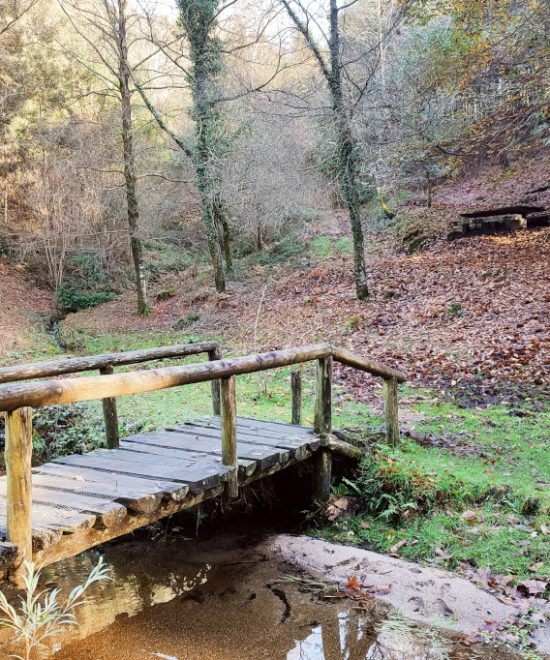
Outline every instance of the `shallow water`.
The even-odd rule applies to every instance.
[[[384,608],[357,609],[354,602],[346,598],[327,600],[319,599],[298,580],[288,581],[288,575],[299,577],[299,573],[242,535],[225,534],[198,542],[177,538],[163,542],[133,541],[118,543],[101,549],[114,581],[97,585],[92,602],[79,610],[79,628],[56,642],[49,655],[57,660],[131,660],[161,658],[168,660],[250,659],[255,658],[299,660],[419,659],[444,658],[511,658],[515,656],[488,647],[468,646],[460,640],[442,636],[438,631],[409,623]],[[92,551],[59,563],[44,570],[44,579],[49,586],[57,585],[67,590],[83,580],[100,555]],[[11,645],[0,642],[1,657],[7,657]]]

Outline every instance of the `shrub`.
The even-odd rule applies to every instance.
[[[69,263],[69,270],[56,294],[58,303],[67,311],[74,312],[92,307],[111,300],[115,297],[115,293],[109,285],[109,278],[104,262],[97,253],[83,251],[74,256]]]
[[[103,443],[103,435],[99,431],[99,424],[94,423],[89,410],[84,403],[76,404],[51,406],[36,411],[33,420],[34,433],[33,444],[35,452],[46,460],[59,456],[77,453],[83,453],[99,446]]]
[[[173,327],[176,331],[183,330],[192,326],[195,322],[199,320],[200,316],[197,312],[191,311],[184,316],[177,320]]]
[[[418,470],[413,467],[405,465],[398,459],[387,453],[382,449],[376,450],[363,460],[357,482],[365,508],[368,512],[388,521],[397,522],[404,518],[410,517],[414,513],[424,513],[431,509],[434,504],[443,502],[446,498],[445,494],[438,488],[435,478],[432,474]]]
[[[172,287],[170,288],[169,288],[159,292],[156,296],[157,303],[158,302],[162,302],[168,300],[172,298],[176,295],[176,289]]]
[[[464,311],[462,305],[460,301],[457,301],[450,304],[446,311],[446,317],[461,317],[464,315]]]
[[[107,291],[86,291],[75,288],[69,284],[65,284],[60,287],[57,292],[57,301],[67,312],[74,312],[93,307],[105,302],[111,301],[116,297],[115,293]]]

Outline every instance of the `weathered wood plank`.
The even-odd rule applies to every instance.
[[[184,483],[194,490],[201,488],[211,488],[218,484],[221,476],[227,471],[221,466],[197,464],[189,464],[181,460],[177,465],[162,465],[139,457],[139,454],[130,452],[118,453],[118,450],[106,450],[101,454],[94,452],[80,456],[70,456],[57,458],[52,462],[67,465],[86,467],[107,472],[117,473],[154,479],[165,479],[171,481]]]
[[[301,440],[275,436],[267,438],[263,432],[255,436],[252,430],[246,435],[238,428],[237,433],[238,443],[252,443],[276,450],[281,452],[281,459],[283,464],[290,458],[294,458],[302,461],[309,448],[314,452],[320,445],[320,439],[312,435],[308,436],[307,443]],[[194,427],[192,432],[210,437],[219,438],[219,430],[208,424],[189,424]],[[172,432],[179,431],[185,431],[187,425],[180,427],[174,427],[167,430]]]
[[[130,442],[125,440],[121,442],[121,449],[128,451],[132,451],[157,456],[162,456],[168,459],[190,454],[202,458],[215,457],[221,466],[221,451],[213,452],[196,451],[185,447],[177,448],[155,444],[151,442]],[[255,472],[258,463],[254,460],[242,459],[238,458],[239,472],[242,476],[248,477]]]
[[[282,465],[291,458],[295,458],[300,459],[310,444],[296,440],[274,437],[265,439],[264,434],[258,435],[254,435],[253,430],[246,433],[237,428],[237,442],[244,444],[262,446],[275,452],[280,452]],[[192,433],[196,435],[218,439],[221,431],[207,424],[191,424],[193,429]],[[168,428],[169,432],[187,432],[188,425],[187,426]],[[313,444],[315,448],[319,446],[320,440],[312,437],[314,440]]]
[[[311,447],[312,450],[316,450],[320,443],[320,438],[316,436],[309,430],[292,434],[292,428],[300,429],[303,427],[294,427],[288,424],[289,432],[279,430],[275,428],[271,429],[267,426],[261,425],[254,420],[250,420],[245,423],[241,423],[241,417],[236,428],[240,439],[241,435],[244,442],[252,442],[272,447],[285,448],[290,449],[304,447]],[[212,418],[204,421],[199,421],[187,422],[183,425],[175,427],[169,427],[169,431],[183,431],[188,427],[205,429],[197,432],[204,433],[209,429],[209,434],[219,433],[219,429],[221,425],[219,418]]]
[[[128,496],[128,500],[124,502],[125,494],[125,489],[135,489],[147,496],[151,494],[159,494],[163,500],[182,501],[190,490],[187,485],[167,479],[157,479],[149,476],[145,477],[123,474],[111,471],[104,471],[79,465],[67,465],[51,462],[34,469],[35,474],[60,476],[74,479],[88,488],[87,484],[101,484],[112,489],[113,494],[121,492],[120,503],[132,509],[131,503],[135,501],[132,496]]]
[[[210,455],[221,456],[221,439],[219,435],[215,436],[196,433],[186,429],[180,432],[174,431],[158,432],[126,437],[120,446],[129,449],[131,444],[149,445],[153,454],[156,448],[163,449],[172,449],[179,453],[173,454],[176,458],[181,454],[192,459],[194,454],[202,457]],[[243,465],[247,466],[251,463],[258,463],[258,467],[267,467],[275,462],[284,460],[284,456],[289,456],[288,452],[283,449],[241,441],[241,435],[237,434],[238,447],[237,451],[238,459],[244,461]],[[160,455],[170,455],[161,450]]]
[[[201,427],[190,427],[185,425],[166,431],[128,437],[124,440],[131,442],[146,442],[152,445],[171,447],[183,450],[217,455],[221,453],[221,439],[219,430]],[[273,457],[273,461],[284,461],[289,459],[289,452],[286,448],[282,448],[272,445],[256,443],[253,434],[244,434],[237,428],[237,455],[239,459],[247,459],[261,461]]]
[[[55,530],[59,530],[64,534],[71,534],[78,529],[85,528],[91,528],[96,524],[97,518],[95,514],[75,511],[70,511],[41,504],[35,503],[32,510],[32,521],[31,526],[33,530],[48,529]],[[5,519],[7,510],[5,500],[0,500],[0,519]]]
[[[269,420],[269,421],[243,416],[239,416],[237,422],[237,428],[246,427],[256,430],[261,429],[264,431],[269,432],[286,437],[288,436],[293,437],[312,436],[312,427],[294,425],[290,423]],[[195,420],[189,423],[195,423],[198,421],[219,421],[219,418],[211,417],[204,420]]]
[[[127,509],[121,504],[111,501],[102,500],[72,492],[56,491],[33,486],[33,507],[37,504],[50,506],[80,513],[91,513],[96,515],[96,524],[100,524],[106,527],[117,527],[127,515]]]
[[[120,483],[116,484],[101,482],[85,481],[80,474],[81,479],[66,477],[56,473],[55,475],[38,473],[34,472],[32,477],[33,487],[40,487],[54,491],[59,491],[96,498],[100,501],[112,501],[122,505],[130,511],[140,513],[150,513],[158,508],[163,498],[161,490],[150,486],[151,482],[143,481],[139,489],[126,487]]]

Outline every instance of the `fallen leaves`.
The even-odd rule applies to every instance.
[[[526,596],[543,596],[548,586],[547,582],[540,580],[524,580],[517,584],[517,591]]]
[[[359,500],[357,498],[349,496],[339,496],[341,497],[334,498],[328,505],[326,509],[326,516],[329,521],[334,521],[338,519],[347,519],[357,512],[360,506]]]
[[[461,519],[467,523],[472,524],[478,520],[478,513],[475,511],[471,510],[467,510],[461,515]]]

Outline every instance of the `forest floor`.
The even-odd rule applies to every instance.
[[[368,257],[371,297],[366,303],[355,300],[351,272],[351,244],[342,218],[321,234],[295,237],[268,252],[240,260],[226,294],[216,294],[209,283],[209,270],[195,267],[183,272],[165,274],[152,284],[153,312],[148,318],[136,316],[131,292],[96,308],[68,316],[58,327],[57,337],[69,351],[93,353],[212,338],[221,341],[226,356],[327,340],[407,371],[408,383],[400,388],[401,425],[406,434],[398,450],[371,440],[382,424],[380,383],[346,368],[336,368],[335,426],[364,439],[366,456],[356,476],[335,487],[334,504],[327,515],[312,516],[311,534],[461,572],[505,600],[522,602],[526,609],[541,603],[550,580],[550,456],[547,449],[550,435],[548,335],[550,228],[436,243],[412,255],[397,253],[387,235],[368,235]],[[209,412],[209,387],[200,385],[120,399],[119,410],[124,434],[156,428]],[[279,420],[290,414],[289,369],[238,378],[239,414]],[[59,434],[56,452],[91,448],[101,436],[101,410],[95,403],[84,408],[80,436]],[[59,352],[50,341],[23,351],[4,350],[4,363]],[[304,367],[304,423],[312,420],[314,368]]]

